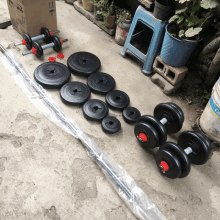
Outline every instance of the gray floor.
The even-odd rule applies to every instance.
[[[0,62],[1,75],[0,80],[0,146],[0,220],[43,220],[73,220],[89,219],[94,220],[127,220],[136,219],[118,196],[95,163],[88,156],[80,142],[57,127],[40,113],[29,101],[12,79]],[[123,121],[121,113],[116,111],[110,111],[110,115],[118,117],[122,124],[122,131],[116,135],[110,136],[103,133],[99,124],[90,122],[84,119],[81,107],[68,107],[61,103],[58,91],[48,91],[63,108],[68,115],[72,117],[85,133],[90,137],[119,164],[123,167],[138,184],[166,217],[173,220],[194,219],[219,219],[220,209],[220,177],[219,164],[220,158],[219,151],[214,151],[212,156],[208,163],[202,166],[193,166],[190,175],[184,179],[171,180],[160,175],[156,166],[154,156],[155,150],[147,152],[140,147],[133,134],[133,126],[128,125]],[[75,52],[86,51],[96,54],[102,62],[102,71],[110,74],[116,79],[117,88],[128,93],[131,100],[131,105],[139,108],[142,114],[152,114],[154,108],[158,103],[174,101],[183,108],[186,120],[182,131],[190,129],[192,123],[197,116],[192,106],[188,106],[182,102],[165,96],[157,86],[153,84],[149,78],[142,74],[140,65],[129,58],[124,58],[120,56],[121,47],[117,45],[111,37],[74,10],[73,6],[57,1],[58,27],[61,32],[60,37],[69,39],[63,50],[65,57],[61,62],[65,64],[68,56]],[[13,48],[13,42],[20,41],[21,36],[10,27],[0,31],[0,43],[7,48],[12,50],[23,64],[33,78],[33,70],[43,62],[32,55],[22,57],[21,53],[27,49],[25,47]],[[45,53],[45,61],[51,56],[57,55],[53,50],[48,49]],[[72,80],[86,82],[85,78],[72,75]],[[178,134],[168,137],[172,141],[176,141]],[[98,98],[104,100],[104,97],[92,94],[92,98]]]

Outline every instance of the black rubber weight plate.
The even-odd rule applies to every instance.
[[[66,83],[70,80],[71,74],[67,66],[61,63],[56,62],[52,63],[51,62],[47,62],[40,65],[35,69],[34,74],[34,78],[36,81],[37,82],[45,88],[54,89],[58,89],[60,88]]]
[[[87,80],[87,84],[91,90],[92,92],[101,94],[105,95],[106,94],[115,88],[115,83],[116,85],[114,78],[108,74],[100,72],[99,73],[95,73],[89,76]]]
[[[91,53],[85,52],[79,52],[72,54],[69,58],[68,57],[67,64],[69,68],[72,72],[73,74],[85,76],[87,77],[92,74],[98,72],[101,66],[101,63],[98,57],[95,55]]]
[[[88,86],[80,82],[70,82],[66,84],[61,88],[60,94],[61,98],[61,99],[65,104],[72,105],[81,105],[85,103],[89,98],[91,94],[90,90]]]
[[[121,128],[121,124],[120,122],[117,118],[109,116],[110,117],[107,117],[103,119],[101,124],[102,128],[105,133],[112,134],[117,133],[120,129]]]
[[[141,114],[139,110],[133,107],[128,107],[124,109],[122,114],[123,118],[126,123],[131,124],[136,123],[141,116]]]
[[[182,123],[184,123],[184,117],[185,119],[184,114],[182,110],[179,106],[174,103],[167,103],[170,104],[176,109],[179,114],[181,119],[182,119]]]
[[[115,90],[110,92],[106,95],[106,101],[108,105],[112,108],[118,110],[122,110],[129,106],[130,101],[129,96],[124,92],[119,90]]]
[[[167,149],[171,151],[177,155],[181,165],[182,169],[181,176],[180,174],[179,178],[183,178],[187,176],[188,176],[189,173],[191,169],[191,165],[187,155],[186,154],[183,149],[176,144],[171,142],[167,142],[163,144],[160,148],[160,150]]]
[[[83,106],[83,113],[85,118],[89,120],[98,121],[102,121],[106,116],[107,118],[108,112],[108,107],[106,103],[100,100],[94,99],[87,101]]]

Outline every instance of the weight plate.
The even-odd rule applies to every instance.
[[[59,38],[56,36],[52,36],[51,39],[51,43],[54,43],[53,49],[57,52],[61,51],[62,47],[62,45]]]
[[[120,110],[126,109],[124,108],[128,107],[129,103],[130,103],[130,99],[128,95],[124,92],[119,90],[115,90],[110,92],[106,95],[106,100],[107,104],[113,109]]]
[[[36,50],[36,54],[34,54],[38,57],[36,58],[41,58],[42,57],[44,53],[42,48],[40,44],[39,43],[35,41],[34,43],[33,41],[33,46]]]
[[[181,133],[178,139],[178,144],[184,150],[189,147],[192,148],[193,153],[188,154],[188,157],[191,163],[198,165],[201,165],[207,162],[209,158],[210,152],[210,146],[207,146],[207,143],[198,134],[192,131],[186,131],[182,133]]]
[[[155,117],[147,115],[145,115],[141,117],[138,121],[138,123],[141,122],[147,123],[151,125],[156,131],[159,137],[159,141],[157,146],[154,147],[161,146],[165,141],[166,143],[167,138],[167,134],[165,129],[164,127]]]
[[[70,80],[71,74],[67,66],[61,63],[56,62],[52,63],[51,62],[47,62],[40,65],[35,69],[34,73],[34,77],[35,81],[41,85],[45,88],[54,89],[58,89],[60,88],[66,83]]]
[[[175,108],[176,108],[176,109],[180,116],[182,120],[182,123],[184,123],[184,117],[185,119],[184,114],[182,110],[179,106],[174,103],[167,103],[170,104]]]
[[[207,138],[208,137],[201,132],[199,131],[194,131],[194,133],[195,133],[199,136],[204,140],[205,143],[206,141],[207,146],[210,150],[211,152],[211,143],[209,139]]]
[[[66,84],[61,88],[60,93],[61,100],[66,104],[71,105],[81,105],[85,103],[89,99],[91,94],[90,90],[88,86],[80,82],[70,82]]]
[[[89,76],[87,80],[87,84],[91,90],[92,92],[101,94],[105,95],[109,92],[115,88],[115,83],[116,85],[114,78],[108,74],[100,72],[96,73],[94,73]]]
[[[167,149],[162,149],[164,150],[158,150],[155,157],[156,157],[156,161],[157,165],[159,168],[161,173],[167,177],[173,179],[180,177],[182,168],[179,160],[175,154],[171,151]],[[168,170],[165,172],[163,172],[163,168],[161,168],[161,162],[165,162],[168,166]]]
[[[23,34],[23,40],[24,38],[26,42],[26,46],[28,50],[31,50],[33,45],[33,42],[30,35],[26,33]]]
[[[117,118],[113,117],[109,117],[111,116],[104,118],[102,121],[101,125],[102,129],[105,133],[112,134],[116,133],[120,130],[121,126],[121,124],[120,122]]]
[[[73,73],[77,75],[80,75],[88,77],[90,75],[97,72],[100,68],[101,67],[101,63],[98,57],[95,55],[91,53],[85,52],[78,52],[73,54],[68,58],[67,63],[67,64],[69,68],[72,72]]]
[[[50,31],[46,28],[42,28],[41,30],[41,34],[45,35],[44,39],[43,39],[46,44],[52,43],[51,42],[51,36]]]
[[[128,107],[124,109],[122,114],[123,118],[126,123],[131,124],[136,123],[141,116],[141,114],[139,110],[133,107]]]
[[[158,105],[157,105],[154,110],[154,117],[156,117],[159,121],[164,118],[168,119],[166,124],[164,124],[165,129],[168,134],[172,133],[176,133],[180,131],[182,127],[183,123],[183,119],[181,115],[179,113],[174,106],[169,103],[162,103]]]
[[[161,150],[167,149],[174,153],[178,158],[181,165],[182,170],[181,172],[181,176],[180,174],[179,178],[183,178],[187,176],[188,176],[188,173],[189,175],[191,169],[191,165],[187,155],[183,149],[181,147],[174,143],[170,142],[167,142],[163,144],[160,149]]]
[[[149,124],[144,122],[137,123],[134,129],[134,132],[136,137],[141,144],[144,148],[154,148],[158,146],[159,138],[157,131],[154,128],[154,127]],[[145,142],[142,141],[138,138],[140,134],[142,134],[146,135],[147,139],[147,141]]]
[[[107,118],[108,112],[108,107],[106,103],[100,100],[94,99],[88,101],[83,105],[83,109],[84,117],[89,120],[98,121],[102,121],[106,116]]]

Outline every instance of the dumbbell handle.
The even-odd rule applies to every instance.
[[[188,148],[184,149],[185,153],[188,155],[193,152],[192,148],[190,147],[186,147]]]
[[[35,36],[30,39],[33,41],[35,41],[40,40],[45,38],[45,35],[43,34],[41,35]],[[17,42],[19,43],[15,43],[14,46],[18,46],[23,45],[23,42]],[[57,30],[57,31],[52,32],[53,34],[61,32]]]
[[[167,119],[166,118],[162,118],[160,121],[160,123],[164,125],[165,124],[167,123]]]

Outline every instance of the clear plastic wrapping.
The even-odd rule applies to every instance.
[[[81,131],[81,129],[74,123],[73,119],[66,115],[59,105],[55,102],[51,95],[46,92],[41,86],[31,79],[29,75],[20,62],[16,58],[13,52],[4,50],[4,49],[0,44],[0,49],[4,55],[1,60],[6,69],[11,73],[12,77],[16,83],[23,91],[36,108],[40,110],[47,118],[53,122],[58,126],[76,138],[80,140],[85,147],[89,155],[99,166],[119,195],[124,201],[136,217],[140,219],[149,220],[163,220],[167,219],[164,216],[150,200],[129,175],[124,171],[122,167],[116,164],[104,151],[100,151],[97,145]]]

